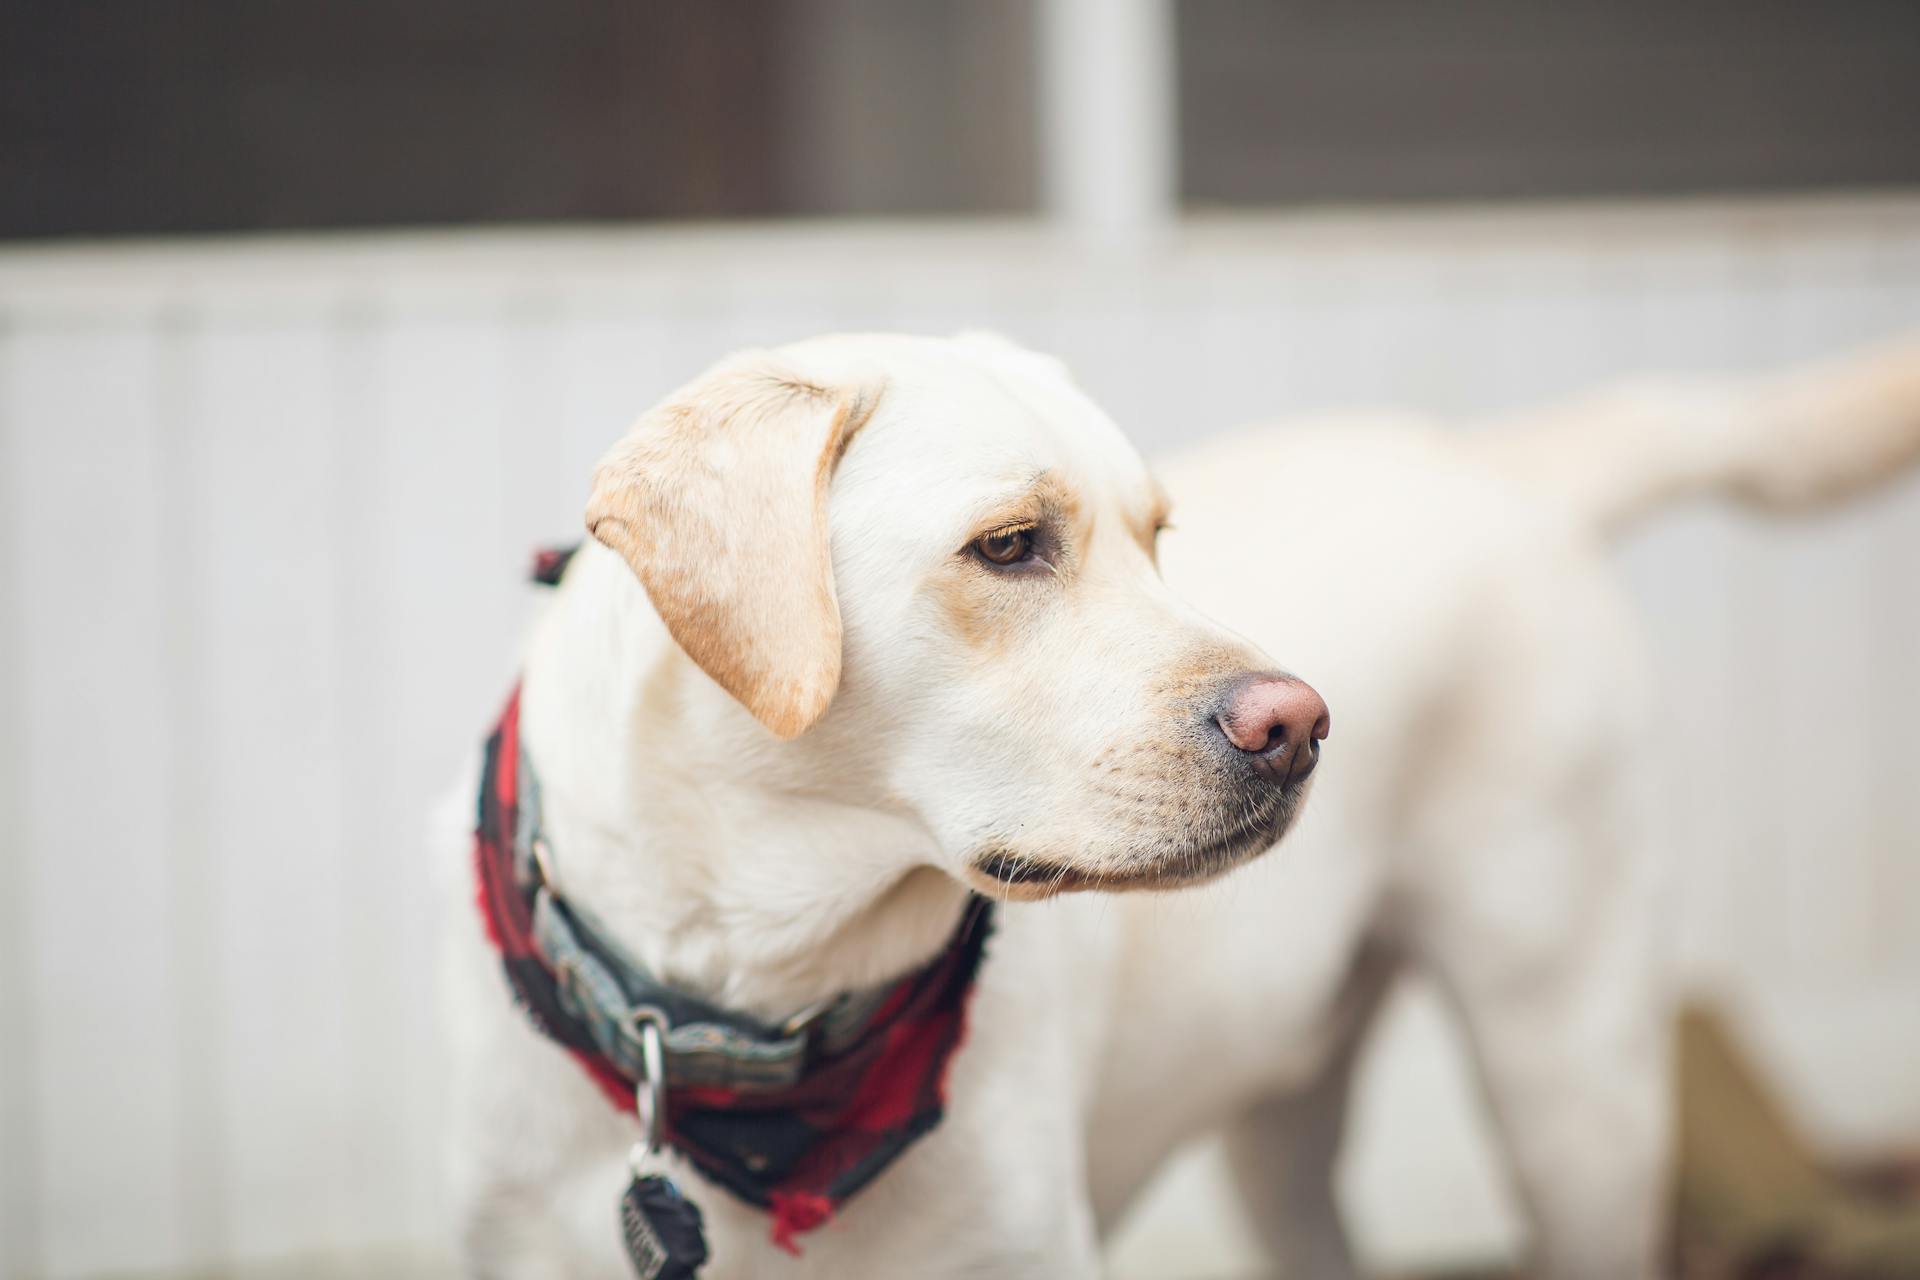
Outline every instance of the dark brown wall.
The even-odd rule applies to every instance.
[[[608,219],[1009,211],[1035,207],[1033,0],[194,0],[0,0],[0,237]],[[1183,195],[1193,205],[1768,190],[1920,183],[1920,0],[1179,0]]]
[[[0,237],[554,220],[990,211],[1033,207],[1030,0],[477,0],[0,0]]]
[[[0,235],[765,213],[776,205],[773,155],[780,0],[651,3],[557,0],[512,4],[481,0],[204,0],[175,4],[136,0],[5,0],[0,18]]]
[[[1244,204],[1310,201],[1697,192],[1920,183],[1920,3],[1907,0],[1216,0],[1182,0],[1179,19],[1184,192],[1191,203]]]

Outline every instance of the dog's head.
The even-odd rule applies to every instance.
[[[1167,886],[1210,877],[1272,844],[1297,812],[1328,720],[1319,697],[1242,640],[1186,608],[1160,580],[1154,554],[1167,503],[1132,447],[1056,362],[986,336],[944,340],[861,336],[822,339],[726,360],[649,412],[599,466],[586,520],[594,536],[626,558],[684,653],[760,722],[749,758],[833,795],[914,814],[931,831],[946,869],[992,895],[1037,898],[1062,890]]]

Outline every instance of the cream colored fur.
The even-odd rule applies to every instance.
[[[1437,975],[1462,1015],[1546,1274],[1614,1279],[1653,1272],[1666,1129],[1659,870],[1643,794],[1657,759],[1635,630],[1598,536],[1675,497],[1722,490],[1779,502],[1845,497],[1920,451],[1920,361],[1912,347],[1802,377],[1703,393],[1645,392],[1464,435],[1408,420],[1335,422],[1229,437],[1166,464],[1157,485],[1111,421],[1050,361],[993,339],[823,338],[723,367],[652,414],[602,468],[588,543],[542,618],[526,659],[522,731],[542,777],[559,884],[658,974],[769,1019],[911,968],[940,946],[970,890],[1000,891],[977,859],[991,848],[1062,865],[1061,887],[1169,886],[1166,892],[1064,894],[1002,907],[942,1123],[790,1259],[769,1246],[765,1218],[680,1170],[708,1215],[715,1280],[743,1277],[1088,1277],[1099,1273],[1099,1238],[1173,1146],[1225,1124],[1249,1201],[1286,1275],[1338,1276],[1352,1269],[1329,1191],[1347,1072],[1380,992],[1408,964]],[[634,1129],[512,1008],[456,873],[447,1001],[456,1049],[454,1176],[470,1273],[506,1277],[626,1276],[613,1214]],[[1315,684],[1332,708],[1333,732],[1302,816],[1266,856],[1198,856],[1225,803],[1190,731],[1207,690],[1235,671],[1283,665]],[[1022,580],[988,574],[964,552],[972,536],[1008,518],[1048,520],[1063,533],[1054,570]],[[1151,553],[1161,487],[1174,498],[1174,527]],[[818,563],[809,519],[824,509],[829,562]],[[447,831],[448,866],[465,870],[466,834]],[[826,657],[827,612],[838,613],[838,653]]]

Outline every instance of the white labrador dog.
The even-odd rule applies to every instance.
[[[1414,964],[1437,974],[1463,1017],[1547,1274],[1617,1279],[1654,1271],[1667,1115],[1655,881],[1642,792],[1659,746],[1632,621],[1606,562],[1604,536],[1666,500],[1718,491],[1781,506],[1844,497],[1920,455],[1920,353],[1911,347],[1765,384],[1626,392],[1480,433],[1450,433],[1416,422],[1351,422],[1225,438],[1151,474],[1119,431],[1054,362],[996,339],[846,336],[729,358],[645,415],[596,472],[585,544],[536,628],[520,694],[520,748],[540,782],[539,876],[632,965],[672,989],[769,1028],[837,994],[883,986],[945,952],[973,894],[1001,902],[945,1089],[946,1115],[788,1255],[769,1242],[769,1218],[668,1156],[653,1156],[705,1210],[710,1278],[1096,1276],[1101,1235],[1176,1143],[1224,1124],[1248,1201],[1287,1275],[1338,1277],[1352,1270],[1329,1185],[1354,1050],[1395,971]],[[614,1211],[640,1124],[515,1008],[462,879],[450,999],[458,1054],[456,1174],[470,1271],[500,1277],[630,1276]]]

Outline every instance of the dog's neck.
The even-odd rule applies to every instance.
[[[921,857],[931,838],[911,817],[856,803],[829,793],[794,767],[791,748],[779,744],[693,666],[668,635],[623,561],[591,541],[583,547],[535,634],[522,684],[522,734],[542,788],[543,816],[558,889],[657,977],[727,1007],[774,1022],[840,992],[880,984],[926,962],[948,940],[964,907],[967,890]]]

